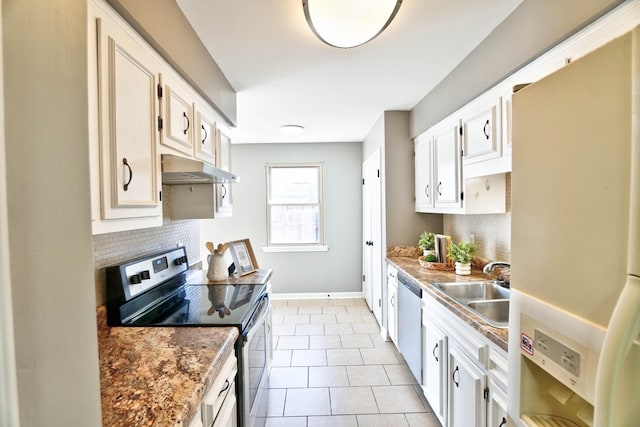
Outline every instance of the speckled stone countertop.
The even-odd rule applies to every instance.
[[[398,254],[398,252],[390,252],[387,261],[399,269],[399,274],[404,273],[404,276],[420,287],[458,317],[464,321],[505,351],[507,351],[508,343],[508,328],[500,328],[494,327],[476,315],[471,311],[466,309],[463,305],[451,298],[438,289],[431,285],[430,283],[474,281],[492,279],[481,271],[472,268],[472,274],[467,276],[456,275],[454,272],[430,270],[420,265],[417,257],[412,257],[392,256]]]
[[[131,427],[136,426],[185,426],[197,411],[199,402],[218,374],[224,362],[234,351],[234,344],[240,333],[236,327],[108,327],[106,320],[106,307],[100,306],[97,310],[102,417],[103,426]]]

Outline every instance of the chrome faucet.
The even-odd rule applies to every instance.
[[[510,263],[505,262],[501,261],[492,261],[488,263],[483,267],[483,273],[488,274],[492,274],[495,268],[510,268]],[[493,283],[507,288],[511,285],[509,279],[505,279],[501,272],[496,278]]]

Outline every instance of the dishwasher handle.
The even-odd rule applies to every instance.
[[[405,287],[418,297],[422,299],[422,288],[419,286],[402,278],[403,277],[399,277],[399,283]]]

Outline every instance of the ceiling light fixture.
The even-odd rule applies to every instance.
[[[284,125],[280,127],[280,131],[283,133],[290,134],[296,134],[301,133],[304,131],[304,127],[300,125]]]
[[[402,0],[302,0],[306,20],[313,33],[322,41],[331,46],[341,48],[352,48],[366,43],[382,33],[394,18],[402,4]]]

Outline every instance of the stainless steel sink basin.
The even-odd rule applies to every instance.
[[[509,289],[489,281],[478,281],[474,282],[456,282],[434,283],[433,285],[440,290],[469,309],[490,324],[496,327],[507,327],[509,314]]]
[[[474,301],[467,304],[472,310],[495,326],[503,327],[508,325],[509,311],[509,300],[492,300],[486,301]]]
[[[433,285],[438,288],[451,297],[461,302],[465,303],[470,301],[481,300],[508,299],[509,297],[509,289],[503,287],[488,281],[482,281],[478,282],[461,282],[439,283]]]

